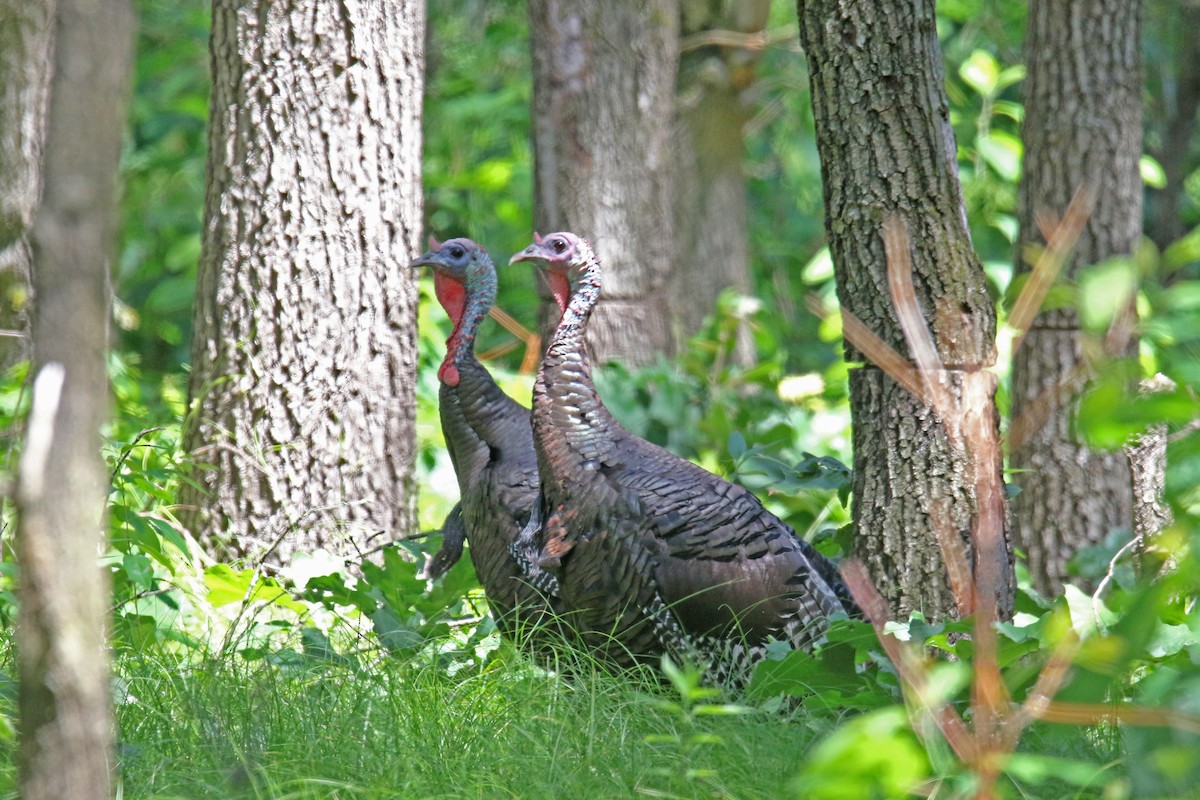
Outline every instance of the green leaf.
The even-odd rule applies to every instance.
[[[228,564],[218,563],[205,570],[203,579],[208,591],[208,600],[215,608],[241,601],[247,596],[255,571],[248,569],[236,573]]]
[[[993,114],[1007,117],[1018,123],[1023,122],[1025,111],[1023,106],[1019,103],[1001,100],[997,100],[993,106]]]
[[[320,576],[310,576],[306,581],[300,596],[312,602],[319,603],[328,608],[332,609],[337,606],[346,606],[355,607],[365,614],[372,614],[378,607],[379,603],[371,592],[340,574],[334,573]]]
[[[1010,775],[1024,782],[1039,785],[1048,781],[1063,781],[1076,786],[1084,787],[1093,785],[1110,766],[1034,753],[1013,753],[1006,762],[1004,769]]]
[[[1200,227],[1197,227],[1180,239],[1167,246],[1162,257],[1162,262],[1164,270],[1169,272],[1187,264],[1200,261]]]
[[[725,704],[700,704],[695,707],[694,713],[699,716],[725,716],[749,714],[755,711],[752,707],[738,704],[729,703]]]
[[[1135,364],[1127,364],[1119,361],[1110,363],[1096,379],[1081,400],[1076,425],[1081,435],[1089,445],[1109,449],[1123,446],[1134,436],[1145,432],[1150,426],[1161,423],[1174,424],[1185,424],[1200,415],[1200,403],[1186,385],[1168,391],[1141,393],[1134,390]]]
[[[143,517],[150,527],[163,539],[171,544],[183,554],[188,554],[188,549],[186,541],[182,535],[167,521],[146,513]]]
[[[959,74],[966,83],[979,94],[989,98],[997,92],[1000,75],[1000,68],[994,57],[988,52],[981,50],[976,50],[960,65]]]
[[[143,591],[152,591],[155,584],[155,579],[151,562],[146,556],[126,553],[122,559],[122,567],[129,581]]]
[[[890,701],[890,698],[865,699],[861,696],[867,685],[854,669],[853,652],[848,646],[827,646],[817,655],[794,649],[780,659],[768,659],[759,664],[747,689],[747,696],[757,702],[779,695],[798,697],[816,697],[827,707],[876,707]]]
[[[514,169],[514,163],[509,160],[494,159],[481,163],[474,171],[474,178],[478,188],[487,191],[495,191],[507,188],[512,180]]]
[[[834,266],[829,248],[827,246],[820,249],[801,270],[802,281],[810,286],[827,282],[834,277]]]
[[[245,600],[256,600],[297,613],[308,613],[308,607],[294,599],[275,579],[263,576],[250,568],[236,572],[227,564],[214,564],[205,570],[203,580],[208,590],[208,600],[215,608]]]
[[[742,432],[734,430],[729,436],[727,447],[730,456],[735,462],[742,458],[746,453],[747,449],[747,444]]]
[[[1127,308],[1139,281],[1138,269],[1129,257],[1114,257],[1085,268],[1079,274],[1078,308],[1081,322],[1085,329],[1098,332],[1106,331],[1118,313]]]
[[[334,648],[327,635],[322,631],[310,625],[301,630],[301,638],[302,652],[315,659],[338,665],[352,667],[357,666],[353,660],[337,652]]]
[[[1177,653],[1190,646],[1200,642],[1200,635],[1188,624],[1169,624],[1160,622],[1147,648],[1148,654],[1155,658],[1163,658]]]
[[[643,737],[643,741],[647,744],[656,745],[673,745],[677,746],[682,745],[682,737],[677,734],[648,734]]]
[[[399,618],[391,608],[384,606],[370,615],[374,630],[379,638],[381,644],[392,652],[404,653],[413,651],[424,643],[425,639],[417,629]]]
[[[1163,302],[1167,309],[1181,312],[1192,311],[1200,309],[1200,280],[1186,280],[1173,283],[1163,294]],[[1200,243],[1200,237],[1196,240]]]
[[[1107,627],[1115,621],[1116,615],[1099,600],[1094,600],[1092,596],[1085,593],[1073,584],[1066,584],[1063,590],[1063,597],[1068,607],[1073,628],[1080,637],[1087,637],[1097,632],[1097,622]]]
[[[1139,172],[1144,184],[1152,188],[1159,189],[1165,188],[1167,184],[1167,178],[1164,170],[1160,163],[1150,155],[1144,154],[1139,160]]]
[[[1002,91],[1005,88],[1021,81],[1026,77],[1026,69],[1024,65],[1016,65],[1005,68],[1001,71],[996,80],[996,92]]]
[[[1018,138],[1002,131],[992,131],[976,140],[976,147],[984,161],[1002,178],[1013,183],[1019,180],[1021,172],[1021,161],[1023,153],[1023,144]]]
[[[901,707],[888,707],[851,719],[818,744],[809,754],[793,784],[794,793],[809,800],[859,800],[866,798],[897,800],[910,797],[930,774],[930,765],[925,752],[910,729],[906,710]]]

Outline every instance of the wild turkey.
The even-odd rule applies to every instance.
[[[470,239],[458,238],[441,243],[430,237],[431,250],[411,262],[413,267],[432,267],[437,298],[454,324],[438,374],[440,382],[439,406],[442,428],[460,488],[461,501],[446,519],[444,546],[425,570],[432,578],[447,571],[461,555],[463,534],[469,542],[471,558],[502,632],[511,636],[547,622],[548,600],[522,579],[509,547],[529,519],[538,491],[536,454],[533,445],[529,411],[504,393],[474,355],[475,332],[495,301],[497,286],[496,270],[486,251]]]
[[[600,293],[601,265],[588,242],[565,231],[540,238],[510,261],[536,261],[561,309],[562,318],[548,348],[534,387],[533,426],[541,483],[540,513],[544,523],[540,541],[528,530],[513,550],[529,571],[546,570],[556,577],[563,607],[587,642],[617,664],[656,661],[663,653],[707,661],[710,677],[738,681],[762,654],[769,636],[808,648],[826,632],[828,617],[849,610],[840,600],[836,568],[746,490],[631,434],[614,420],[595,392],[585,341],[586,324]]]
[[[441,577],[451,569],[461,558],[466,540],[466,532],[462,516],[461,501],[453,507],[444,520],[441,531],[443,542],[437,553],[429,557],[420,577],[433,580]]]

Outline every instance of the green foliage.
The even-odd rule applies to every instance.
[[[673,766],[656,768],[654,772],[682,786],[694,784],[718,796],[728,795],[730,789],[722,786],[717,765],[722,762],[721,753],[728,743],[706,723],[707,718],[751,714],[753,709],[738,704],[714,702],[720,698],[719,690],[701,684],[702,671],[692,665],[679,666],[664,656],[660,667],[679,699],[671,700],[657,696],[646,696],[648,704],[677,720],[678,729],[670,733],[654,733],[642,737],[647,744],[672,754]]]
[[[855,800],[859,798],[900,799],[912,796],[929,773],[929,764],[922,747],[910,729],[908,716],[902,707],[891,707],[870,712],[852,719],[823,741],[808,755],[793,786],[797,796],[819,800]]]
[[[747,698],[773,711],[785,707],[785,698],[802,698],[804,711],[824,721],[823,728],[828,731],[839,717],[847,712],[872,710],[896,704],[901,700],[898,681],[889,664],[880,660],[878,643],[870,624],[861,621],[843,619],[833,621],[824,645],[815,653],[791,650],[779,643],[768,648],[768,659],[759,665],[747,689]]]
[[[120,256],[113,279],[119,300],[115,315],[121,331],[123,348],[136,353],[144,367],[156,371],[177,370],[188,355],[191,332],[191,311],[199,253],[204,192],[204,159],[209,93],[208,37],[210,4],[199,0],[140,0],[135,79],[122,170]]]
[[[499,640],[467,558],[436,583],[418,577],[418,565],[439,543],[437,535],[388,547],[359,568],[314,553],[274,575],[248,564],[208,563],[176,518],[174,500],[184,478],[178,447],[203,192],[203,150],[208,98],[207,3],[142,0],[137,79],[123,169],[122,248],[115,275],[122,346],[110,363],[116,411],[104,448],[111,476],[109,550],[102,559],[112,578],[122,791],[129,797],[554,797],[594,796],[847,797],[962,796],[973,787],[921,707],[905,706],[897,673],[867,622],[838,619],[816,653],[794,652],[775,642],[741,698],[717,696],[690,666],[663,665],[666,688],[638,677],[605,675],[581,653],[560,653],[561,671],[547,671]],[[1131,295],[1140,307],[1142,346],[1136,362],[1097,360],[1098,379],[1082,402],[1076,429],[1092,443],[1115,447],[1150,423],[1165,422],[1171,434],[1167,496],[1177,521],[1137,559],[1121,531],[1075,557],[1079,586],[1048,600],[1022,585],[1014,620],[1000,624],[1000,673],[1015,702],[1026,700],[1045,664],[1080,638],[1063,698],[1100,710],[1136,702],[1156,724],[1035,725],[1003,767],[1008,797],[1184,797],[1197,785],[1195,716],[1200,714],[1200,615],[1194,606],[1200,484],[1200,437],[1195,432],[1200,363],[1200,228],[1176,242],[1092,267],[1056,293],[1099,338]],[[850,441],[832,264],[823,246],[822,193],[803,59],[789,40],[764,52],[746,146],[755,299],[729,296],[676,360],[637,370],[608,364],[597,378],[602,396],[627,428],[754,490],[803,535],[834,556],[851,550],[847,502]],[[478,238],[499,260],[526,243],[532,221],[528,36],[521,4],[455,0],[431,15],[424,166],[429,230]],[[971,230],[998,298],[1006,290],[1013,263],[1024,3],[943,0],[937,20]],[[419,301],[418,433],[422,528],[435,530],[457,497],[438,423],[436,369],[450,327],[424,284]],[[968,622],[934,624],[917,614],[888,624],[887,635],[922,644],[937,699],[965,712],[976,651]],[[16,570],[8,547],[0,564],[0,752],[13,753],[12,631]],[[501,306],[530,326],[537,301],[527,272],[501,269]],[[25,365],[0,380],[0,427],[12,432],[26,410]],[[501,383],[527,398],[530,378],[513,374],[517,354],[491,364]],[[1177,388],[1148,396],[1132,390],[1136,378],[1157,370],[1174,379]],[[750,324],[759,361],[743,368],[733,356],[741,324]],[[1200,222],[1194,173],[1184,197],[1189,226]],[[13,795],[13,758],[0,761],[0,795]],[[771,27],[795,26],[793,8],[775,3]],[[1163,167],[1151,158],[1142,165],[1150,187],[1162,183]],[[482,349],[510,340],[497,326],[486,327]],[[1165,580],[1149,580],[1167,560],[1175,566]],[[1154,43],[1173,53],[1183,42]]]
[[[498,266],[500,307],[532,329],[538,302],[529,269],[504,269],[508,256],[527,245],[533,224],[532,207],[533,196],[530,103],[532,82],[525,8],[520,3],[490,3],[479,0],[455,0],[438,8],[441,13],[431,14],[424,114],[424,142],[423,181],[425,186],[427,230],[439,237],[469,236],[488,248]],[[478,339],[481,352],[507,339],[507,335],[485,325]],[[500,362],[514,369],[519,362],[519,352]]]

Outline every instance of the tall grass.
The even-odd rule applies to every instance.
[[[810,727],[777,714],[685,715],[671,709],[670,692],[648,676],[610,675],[585,662],[572,664],[569,677],[550,674],[510,651],[480,672],[462,678],[414,660],[385,658],[364,669],[329,663],[291,669],[234,656],[221,660],[182,660],[166,655],[128,654],[116,661],[119,738],[117,774],[121,798],[604,798],[630,796],[764,798],[783,796],[814,733]],[[15,770],[9,758],[0,773],[3,796],[14,796]]]

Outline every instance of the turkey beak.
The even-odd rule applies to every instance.
[[[437,254],[443,245],[431,234],[428,238],[428,242],[430,250],[418,257],[409,264],[410,268],[414,268],[434,266],[438,265]]]
[[[433,267],[438,266],[439,262],[437,255],[434,251],[429,251],[410,262],[409,266],[414,269],[424,267]]]
[[[518,262],[534,260],[545,260],[540,244],[535,243],[530,245],[524,250],[513,255],[510,259],[509,264],[511,265]]]

